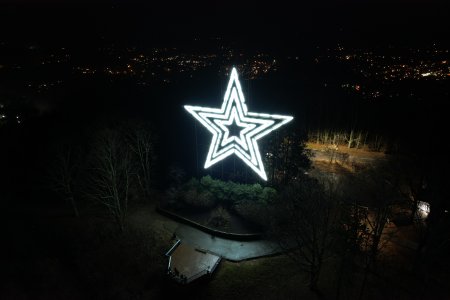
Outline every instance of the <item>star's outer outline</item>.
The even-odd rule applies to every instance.
[[[248,112],[248,110],[239,80],[237,70],[233,67],[225,94],[221,108],[210,108],[187,105],[183,107],[213,134],[212,140],[210,146],[205,163],[205,169],[235,153],[246,164],[264,180],[267,180],[267,178],[257,142],[261,138],[276,129],[291,121],[293,117],[287,116]],[[240,131],[239,138],[235,136],[229,137],[229,131],[225,125],[231,125],[235,120],[239,127],[246,127]]]

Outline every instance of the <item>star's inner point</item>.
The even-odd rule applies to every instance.
[[[230,138],[231,137],[239,137],[240,133],[246,126],[244,126],[240,125],[235,122],[233,122],[233,123],[227,126],[226,126],[228,130]]]

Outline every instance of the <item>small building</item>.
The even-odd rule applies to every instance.
[[[203,276],[212,274],[219,264],[221,260],[221,257],[205,250],[195,248],[187,244],[182,243],[181,240],[177,240],[173,246],[169,250],[166,255],[169,259],[167,272],[170,277],[179,283],[186,284],[191,282]]]

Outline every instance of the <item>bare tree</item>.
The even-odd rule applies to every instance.
[[[97,138],[97,142],[93,152],[91,171],[89,186],[89,197],[97,201],[105,207],[113,218],[121,231],[125,230],[125,225],[128,208],[130,186],[133,173],[133,165],[130,151],[122,135],[117,131],[107,129],[100,133]]]
[[[425,200],[423,197],[427,186],[426,181],[427,173],[427,165],[426,167],[427,158],[422,155],[411,155],[410,157],[402,156],[397,156],[395,165],[400,176],[398,188],[399,192],[407,202],[411,209],[410,220],[408,220],[412,223],[421,217],[418,216],[419,210],[419,202]]]
[[[49,178],[51,187],[54,191],[61,195],[71,206],[76,217],[79,217],[79,211],[76,199],[75,200],[74,192],[75,178],[78,171],[79,167],[76,157],[73,150],[71,146],[65,145],[59,147],[56,153],[55,157],[55,161],[53,166],[50,170]]]
[[[391,166],[387,164],[386,165],[380,164],[377,168],[369,169],[364,173],[359,175],[360,182],[359,182],[362,192],[359,197],[366,199],[368,205],[366,214],[363,217],[365,231],[361,232],[363,257],[364,273],[359,295],[359,300],[363,297],[369,274],[375,272],[381,251],[392,239],[395,235],[395,231],[385,231],[386,226],[392,213],[392,207],[398,199],[397,191],[399,182],[396,174],[392,172]]]
[[[382,146],[381,141],[378,136],[370,137],[368,132],[358,131],[352,129],[349,131],[342,131],[326,129],[327,130],[317,130],[313,132],[309,132],[308,139],[311,143],[313,141],[318,144],[322,144],[327,145],[333,144],[342,146],[346,146],[348,148],[355,148],[359,149],[366,146],[368,141],[372,145],[374,141],[377,145],[372,147],[372,149],[377,149],[377,151],[381,150]]]
[[[380,163],[377,168],[369,168],[347,178],[344,186],[340,188],[346,196],[345,201],[339,202],[339,210],[341,214],[339,227],[340,231],[336,253],[338,255],[337,282],[336,298],[344,297],[353,298],[362,298],[371,275],[379,272],[377,267],[380,257],[387,252],[382,250],[390,243],[396,234],[396,230],[387,227],[393,206],[399,198],[397,193],[398,177],[392,173],[391,163],[384,165]],[[355,289],[355,283],[361,277],[359,289]],[[361,270],[363,276],[359,275]]]
[[[367,207],[360,206],[354,201],[348,200],[346,201],[340,201],[339,206],[340,216],[339,235],[337,239],[337,243],[335,250],[338,258],[336,272],[336,299],[340,299],[343,295],[344,299],[354,298],[354,295],[351,294],[354,290],[356,271],[359,267],[356,260],[362,253],[362,246],[363,240],[362,232],[365,232],[366,227],[364,223],[365,218],[367,215]]]
[[[154,138],[150,131],[145,126],[138,124],[136,129],[131,129],[127,137],[129,147],[133,154],[136,158],[137,167],[136,171],[137,181],[145,197],[150,197],[151,192],[152,180],[152,175],[155,163]]]
[[[339,147],[335,144],[331,144],[333,145],[327,145],[325,149],[325,153],[329,158],[329,162],[330,164],[333,163],[333,160],[336,161],[336,157],[339,150]]]
[[[337,222],[336,203],[336,195],[333,183],[329,182],[327,188],[316,180],[302,175],[302,178],[288,186],[281,195],[275,210],[275,219],[273,223],[273,236],[278,241],[281,248],[285,249],[287,254],[302,271],[306,271],[309,276],[309,286],[311,290],[318,291],[318,283],[323,264],[325,259],[332,255],[332,245],[334,241]]]
[[[430,287],[434,287],[433,281],[441,277],[443,268],[448,268],[450,262],[448,254],[450,251],[450,217],[448,212],[449,208],[448,200],[450,197],[448,189],[448,177],[447,177],[449,161],[448,157],[443,158],[439,156],[430,159],[428,163],[430,171],[426,174],[427,187],[426,198],[430,205],[430,211],[427,217],[423,223],[421,222],[415,225],[420,225],[420,234],[414,262],[414,272],[419,275],[422,281],[420,299],[426,299],[430,292]]]

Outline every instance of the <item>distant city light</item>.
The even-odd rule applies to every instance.
[[[257,140],[268,134],[272,131],[291,121],[293,117],[289,116],[273,115],[248,112],[238,75],[236,68],[233,68],[221,108],[208,108],[196,106],[184,106],[184,108],[206,127],[213,135],[209,150],[204,167],[208,168],[218,162],[233,154],[237,156],[264,180],[267,180],[258,145]],[[231,135],[228,126],[235,124],[241,128],[238,136]]]

